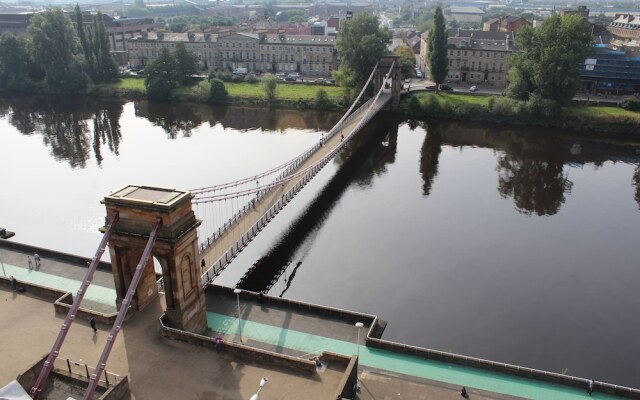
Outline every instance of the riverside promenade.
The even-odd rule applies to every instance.
[[[590,398],[580,379],[574,380],[575,386],[546,382],[482,368],[477,368],[369,346],[381,340],[367,334],[377,320],[375,316],[303,303],[247,292],[240,293],[239,316],[237,298],[231,288],[212,286],[206,289],[207,319],[211,337],[221,336],[225,342],[241,343],[259,349],[307,359],[324,351],[350,356],[360,353],[359,377],[361,389],[358,399],[458,399],[460,387],[465,386],[471,399],[606,399],[625,398],[595,391]],[[128,375],[133,398],[194,398],[247,399],[254,393],[261,377],[268,376],[270,383],[261,395],[276,399],[329,399],[341,379],[341,371],[327,368],[313,376],[228,353],[163,338],[158,332],[158,319],[164,310],[161,296],[124,324],[123,334],[118,337],[106,370],[121,375]],[[64,317],[56,313],[51,303],[28,291],[22,294],[11,291],[6,277],[0,275],[0,335],[3,339],[0,358],[13,361],[0,371],[0,385],[6,384],[49,351]],[[6,247],[6,242],[0,242],[0,252],[5,274],[14,275],[20,284],[55,285],[55,289],[75,293],[87,269],[83,259],[25,246],[18,250]],[[93,335],[87,321],[78,319],[73,325],[61,353],[61,357],[92,364],[97,361],[110,327],[101,324],[97,335]],[[109,271],[102,271],[100,295],[90,300],[100,307],[102,296],[106,304],[116,297],[112,282],[108,282]],[[28,270],[26,255],[37,249],[43,260],[39,271]],[[362,322],[366,325],[358,332],[354,322]],[[629,398],[637,398],[639,391],[629,391]]]

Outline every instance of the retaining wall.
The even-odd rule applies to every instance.
[[[47,258],[75,264],[84,267],[93,260],[91,258],[83,257],[71,254],[25,244],[13,241],[8,241],[0,240],[0,248],[4,248],[26,253],[32,256],[36,251],[43,258]],[[98,264],[97,269],[112,272],[111,264],[107,262],[101,261]]]

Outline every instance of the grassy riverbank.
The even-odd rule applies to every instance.
[[[329,100],[336,105],[341,103],[346,93],[345,89],[341,87],[302,83],[286,83],[280,82],[277,87],[276,94],[276,105],[290,105],[295,106],[304,105],[308,108],[312,107],[319,89],[323,89],[327,94]],[[259,83],[238,82],[240,83],[225,82],[225,86],[228,93],[228,101],[237,104],[266,104],[266,95]],[[121,79],[115,83],[101,85],[96,88],[97,92],[101,94],[119,96],[131,96],[137,98],[147,96],[143,78],[130,77]],[[173,95],[176,100],[207,101],[208,92],[203,89],[202,81],[193,83],[174,89]]]
[[[424,118],[428,117],[435,118],[478,121],[505,123],[519,125],[565,128],[581,131],[595,131],[606,133],[636,134],[640,125],[640,113],[617,107],[576,104],[560,108],[547,101],[539,99],[527,102],[520,102],[500,96],[482,96],[478,95],[434,93],[421,92],[402,99],[400,107],[402,112],[411,117]]]

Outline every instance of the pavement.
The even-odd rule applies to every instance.
[[[236,296],[206,291],[207,320],[212,336],[223,335],[223,339],[298,357],[329,351],[349,356],[360,354],[361,399],[432,398],[459,398],[459,389],[465,385],[472,399],[505,399],[524,398],[554,400],[590,399],[585,390],[401,354],[364,346],[364,336],[370,327],[366,326],[359,332],[355,326],[338,318],[322,317],[307,310],[294,310],[274,305],[268,306],[241,294],[239,316]],[[158,319],[165,306],[161,296],[125,323],[122,333],[118,336],[107,366],[108,371],[121,375],[129,375],[132,399],[162,398],[225,399],[247,399],[253,394],[261,377],[269,376],[269,391],[262,392],[263,398],[298,399],[301,392],[309,399],[323,398],[334,392],[342,373],[328,368],[313,378],[275,367],[217,353],[208,349],[162,338],[158,333]],[[21,294],[0,288],[0,339],[0,360],[12,360],[0,369],[0,384],[9,382],[50,351],[64,317],[56,314],[51,303],[34,297],[29,292]],[[87,267],[43,258],[39,271],[25,269],[26,258],[23,254],[2,249],[3,268],[20,280],[67,287],[72,291],[78,288]],[[98,325],[98,334],[94,336],[87,321],[75,320],[59,356],[92,365],[97,362],[110,327]],[[106,298],[108,302],[115,293],[106,281],[110,274],[101,270],[102,291],[111,292]],[[612,399],[616,397],[594,392],[593,399]],[[56,279],[56,268],[64,271],[64,279]]]

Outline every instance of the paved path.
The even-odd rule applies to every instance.
[[[464,386],[490,392],[523,398],[552,400],[597,399],[614,399],[619,397],[596,393],[590,397],[584,390],[473,368],[410,356],[364,346],[360,346],[360,365],[390,372],[443,382],[460,387]],[[347,355],[353,355],[359,351],[356,343],[284,328],[278,326],[241,319],[240,324],[243,339],[248,339],[303,353],[314,353],[320,349]],[[240,335],[237,317],[208,311],[207,316],[209,328],[224,334],[232,340],[237,340]]]
[[[1,248],[2,262],[0,266],[0,274],[7,277],[14,276],[17,280],[72,293],[75,296],[87,271],[87,266],[65,261],[42,257],[40,268],[29,269],[27,259],[28,253],[5,248]],[[105,313],[111,313],[116,312],[115,302],[116,296],[113,278],[111,271],[96,270],[92,282],[83,300],[81,307]]]

